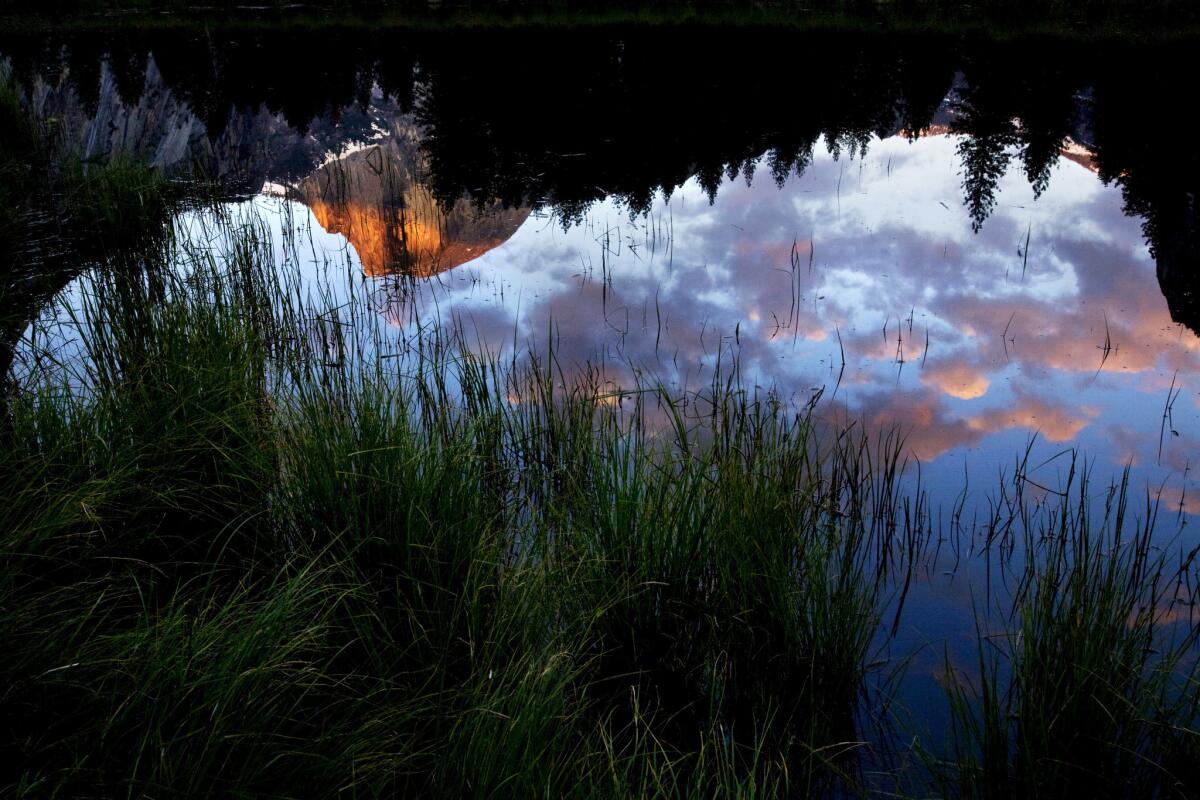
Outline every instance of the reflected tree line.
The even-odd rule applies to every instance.
[[[784,180],[805,170],[819,141],[837,154],[862,152],[872,137],[940,130],[966,134],[959,146],[964,204],[978,230],[994,207],[998,181],[1014,160],[1039,194],[1069,140],[1081,145],[1101,179],[1120,185],[1127,213],[1141,217],[1173,319],[1200,332],[1200,269],[1195,200],[1200,181],[1196,148],[1186,143],[1183,111],[1195,68],[1191,42],[1069,41],[1047,37],[1000,41],[959,35],[656,28],[429,32],[327,27],[288,30],[204,28],[0,36],[0,47],[19,82],[61,81],[65,70],[84,112],[101,104],[104,69],[122,104],[138,105],[147,89],[147,65],[153,63],[164,86],[201,120],[211,140],[226,136],[239,115],[264,109],[283,118],[298,136],[318,139],[321,146],[266,160],[248,141],[222,151],[224,159],[257,153],[245,187],[263,179],[297,180],[316,167],[315,156],[372,133],[371,107],[383,103],[418,122],[431,194],[448,207],[466,196],[481,205],[498,202],[515,208],[550,202],[566,220],[579,216],[592,201],[616,194],[635,212],[648,208],[654,196],[695,176],[712,197],[725,178]],[[753,174],[765,154],[769,177]]]

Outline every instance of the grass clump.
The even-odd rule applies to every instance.
[[[59,262],[76,255],[93,262],[113,257],[122,249],[130,249],[166,227],[179,198],[178,189],[147,165],[132,161],[86,162],[78,156],[53,121],[40,120],[25,108],[18,85],[6,66],[0,65],[0,179],[0,195],[9,211],[0,230],[0,244],[12,267],[27,267]],[[49,247],[44,226],[53,226],[54,242],[52,252],[43,252]]]
[[[4,694],[5,793],[308,796],[320,794],[471,796],[685,796],[700,791],[752,796],[792,785],[831,790],[859,785],[852,759],[835,755],[858,747],[864,676],[893,569],[907,570],[922,534],[889,538],[896,478],[866,457],[895,463],[899,451],[854,438],[820,441],[802,414],[718,383],[697,402],[712,411],[698,416],[657,385],[637,386],[615,402],[599,373],[481,356],[460,339],[423,339],[417,350],[389,353],[319,300],[303,300],[269,268],[273,250],[251,229],[234,232],[219,257],[170,238],[145,270],[100,269],[83,280],[53,322],[66,345],[48,351],[27,340],[0,445],[0,479],[12,500],[0,512],[6,563],[0,593]]]
[[[1015,585],[1013,602],[999,633],[980,635],[975,680],[948,665],[953,739],[951,759],[936,766],[945,795],[968,797],[1055,797],[1079,793],[1094,797],[1184,797],[1196,789],[1197,730],[1194,598],[1187,587],[1195,550],[1175,560],[1151,540],[1157,508],[1150,504],[1140,524],[1129,519],[1127,470],[1121,486],[1110,489],[1099,515],[1091,505],[1087,476],[1072,474],[1054,512],[1026,532],[1021,557],[1006,565]]]

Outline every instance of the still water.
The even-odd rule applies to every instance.
[[[1020,459],[1025,482],[1041,492],[1061,485],[1074,452],[1086,461],[1100,487],[1130,466],[1132,489],[1159,501],[1169,534],[1200,510],[1200,493],[1191,464],[1200,435],[1200,264],[1195,207],[1200,168],[1177,109],[1192,66],[1189,43],[1010,41],[874,34],[622,30],[438,34],[327,29],[278,33],[171,29],[0,38],[0,47],[32,104],[90,159],[136,156],[168,172],[214,176],[229,190],[226,215],[266,226],[280,269],[298,269],[314,287],[364,303],[359,321],[398,341],[440,325],[459,325],[492,353],[553,350],[562,365],[602,364],[615,389],[632,384],[634,373],[686,392],[708,386],[715,368],[736,358],[745,383],[768,388],[832,424],[903,432],[908,457],[938,516],[986,519]],[[907,600],[917,611],[895,641],[896,652],[918,652],[908,699],[916,705],[943,657],[929,642],[948,641],[952,659],[968,664],[974,644],[972,569],[935,562]],[[205,212],[186,212],[177,227],[198,242],[211,234]],[[75,269],[60,282],[69,304]]]
[[[245,204],[272,225],[272,240],[303,242],[288,251],[315,278],[333,264],[366,277],[376,321],[399,337],[429,321],[461,323],[493,348],[553,343],[561,361],[634,368],[685,391],[706,388],[718,358],[737,354],[744,375],[838,422],[903,430],[909,453],[923,464],[926,486],[952,500],[967,473],[984,487],[1036,437],[1035,463],[1077,447],[1109,476],[1131,462],[1171,507],[1194,513],[1199,496],[1188,468],[1200,422],[1200,397],[1193,387],[1200,347],[1196,334],[1170,318],[1138,220],[1124,215],[1119,191],[1099,181],[1086,157],[1060,159],[1038,199],[1015,167],[998,181],[995,210],[977,233],[961,203],[957,136],[873,139],[861,155],[836,157],[818,145],[805,172],[777,186],[772,180],[725,179],[712,200],[694,178],[635,213],[611,197],[589,206],[578,219],[565,220],[548,207],[478,209],[466,203],[444,212],[417,187],[405,186],[403,203],[386,202],[372,163],[387,157],[388,145],[373,145],[325,165],[294,189],[266,187],[295,199],[261,196]],[[621,368],[612,368],[614,388],[621,383]]]

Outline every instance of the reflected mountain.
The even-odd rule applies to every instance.
[[[393,275],[420,278],[436,275],[480,256],[509,239],[529,216],[529,208],[507,208],[498,203],[476,204],[461,197],[448,206],[439,202],[421,182],[420,149],[403,145],[414,141],[404,136],[391,136],[382,144],[372,145],[330,161],[300,182],[290,193],[307,205],[326,232],[342,234],[355,249],[365,274],[370,277]]]

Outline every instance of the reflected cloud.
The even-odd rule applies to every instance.
[[[1017,405],[1006,409],[999,409],[969,418],[966,423],[973,430],[989,433],[1015,428],[1024,428],[1035,432],[1054,443],[1071,442],[1098,414],[1096,409],[1085,407],[1069,410],[1033,396],[1019,396]]]
[[[963,400],[977,399],[986,395],[991,380],[983,372],[968,364],[947,362],[932,365],[922,370],[921,377],[922,382],[935,388],[952,397]]]

